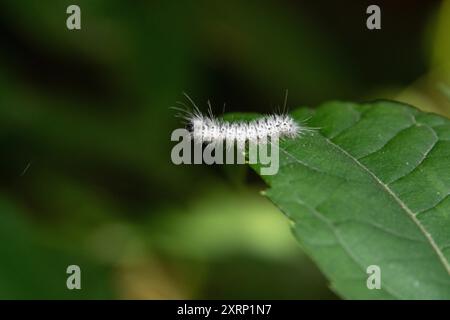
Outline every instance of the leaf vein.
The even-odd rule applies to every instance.
[[[434,148],[439,140],[439,139],[435,131],[431,128],[427,126],[425,126],[431,130],[435,139],[433,143],[430,147],[423,155],[418,164],[408,172],[401,176],[387,183],[388,186],[406,177],[420,168],[423,164],[427,157]]]
[[[302,205],[312,212],[317,218],[326,224],[336,239],[338,243],[347,254],[351,260],[353,260],[356,265],[365,273],[366,269],[364,268],[364,264],[360,262],[356,256],[354,256],[350,249],[347,246],[335,228],[333,228],[333,223],[326,217],[316,209],[310,206],[306,203],[300,199],[296,199],[300,205]],[[383,289],[391,295],[394,296],[400,297],[401,295],[395,292],[384,283]]]
[[[410,208],[389,188],[389,186],[382,182],[376,175],[349,153],[338,145],[334,143],[330,140],[324,136],[324,138],[328,143],[336,148],[340,151],[345,155],[354,161],[359,167],[365,171],[386,191],[399,205],[408,216],[409,216],[426,238],[432,249],[436,254],[441,263],[449,275],[450,273],[450,264],[446,259],[443,253],[437,245],[433,238],[426,229],[417,218]]]

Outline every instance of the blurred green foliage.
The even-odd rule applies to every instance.
[[[170,132],[181,124],[170,109],[186,90],[203,109],[207,99],[211,99],[217,113],[222,112],[222,104],[227,102],[226,111],[270,112],[283,102],[284,89],[289,89],[289,106],[312,105],[331,99],[363,100],[373,98],[396,98],[448,116],[450,108],[437,84],[450,84],[448,69],[441,67],[441,58],[448,58],[448,38],[445,34],[449,11],[448,1],[409,1],[408,5],[386,1],[383,5],[383,30],[373,33],[365,28],[365,2],[344,4],[320,0],[299,3],[292,1],[96,1],[78,0],[82,13],[82,30],[69,32],[65,25],[67,7],[72,1],[3,0],[0,6],[0,178],[0,298],[336,298],[317,269],[292,241],[283,217],[266,199],[258,196],[263,183],[243,167],[174,166],[170,160]],[[65,267],[76,263],[82,267],[82,290],[74,293],[65,289]]]

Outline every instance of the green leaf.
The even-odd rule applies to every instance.
[[[332,288],[343,297],[354,299],[450,299],[450,121],[434,114],[423,113],[412,107],[394,102],[381,101],[365,104],[334,102],[327,103],[315,110],[303,108],[294,112],[293,116],[300,121],[309,118],[308,125],[319,129],[294,140],[280,141],[280,169],[276,175],[263,177],[270,187],[266,194],[293,222],[293,231],[302,246],[318,265],[331,282]],[[381,289],[368,289],[367,282],[369,275],[366,271],[371,264],[381,268]]]

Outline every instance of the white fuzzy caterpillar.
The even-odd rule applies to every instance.
[[[240,146],[247,142],[255,144],[264,143],[282,138],[288,138],[293,139],[305,133],[313,130],[313,129],[298,123],[290,116],[285,112],[278,114],[267,115],[257,119],[249,121],[242,121],[230,122],[219,119],[213,116],[211,105],[208,100],[209,110],[208,115],[202,114],[197,106],[191,98],[184,92],[185,97],[191,102],[194,110],[190,110],[187,106],[180,102],[176,102],[186,107],[186,109],[174,107],[174,109],[183,112],[177,115],[186,120],[190,138],[197,143],[215,143],[217,142],[231,144],[235,142]],[[287,90],[283,107],[286,109],[287,97]]]
[[[194,109],[190,109],[182,103],[177,102],[185,107],[185,109],[174,107],[172,108],[181,112],[177,116],[184,118],[187,125],[186,129],[176,129],[172,134],[172,141],[182,138],[181,142],[171,151],[172,163],[179,164],[183,163],[188,164],[192,163],[191,159],[192,141],[194,142],[194,164],[242,164],[246,163],[253,164],[260,164],[260,175],[272,175],[277,173],[279,168],[279,139],[294,139],[307,132],[314,130],[304,125],[303,121],[299,123],[286,113],[267,115],[251,121],[237,121],[229,122],[213,116],[210,103],[208,115],[202,114],[192,100],[185,94],[192,104]]]
[[[239,144],[247,142],[256,143],[268,140],[268,138],[295,138],[301,134],[306,128],[301,127],[291,116],[284,114],[277,114],[265,116],[261,118],[250,121],[245,121],[229,122],[217,119],[211,116],[206,116],[199,113],[195,113],[188,117],[188,128],[194,141],[200,143],[204,142],[208,143],[221,142],[236,142]]]

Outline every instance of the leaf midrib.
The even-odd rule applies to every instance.
[[[446,259],[443,253],[437,245],[432,237],[425,228],[416,217],[410,208],[390,189],[388,185],[384,184],[370,169],[365,166],[343,148],[336,144],[326,137],[323,137],[327,143],[331,145],[341,152],[347,157],[357,164],[360,168],[367,172],[393,199],[398,203],[405,213],[409,216],[419,229],[428,241],[428,242],[438,257],[447,273],[450,275],[450,264]]]

